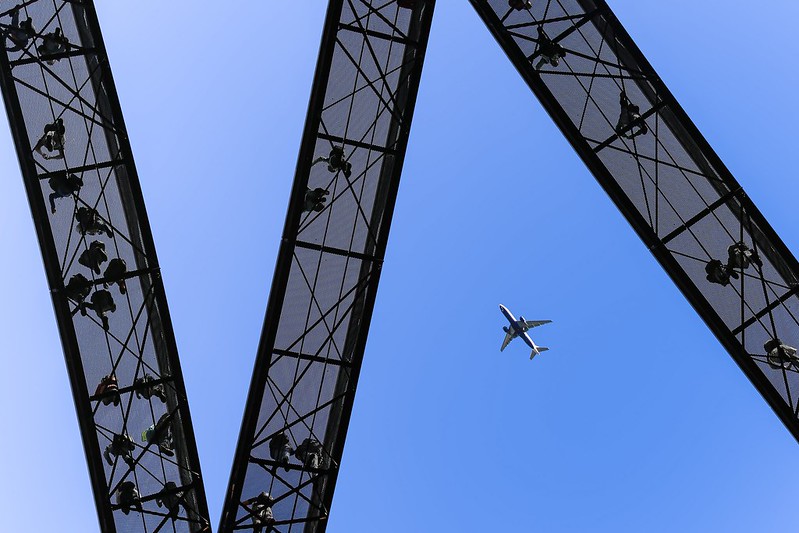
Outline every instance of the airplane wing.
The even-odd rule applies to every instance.
[[[540,321],[525,321],[527,328],[532,328],[552,322],[551,320],[544,320]]]
[[[512,340],[513,340],[514,336],[512,333],[507,333],[503,341],[500,351],[503,351]]]

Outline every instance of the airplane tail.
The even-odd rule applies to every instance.
[[[536,355],[538,355],[543,352],[549,350],[549,348],[547,347],[541,346],[537,346],[532,350],[530,358],[531,361]]]

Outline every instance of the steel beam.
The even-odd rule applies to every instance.
[[[3,48],[0,58],[0,84],[40,245],[61,338],[101,528],[104,533],[139,531],[210,532],[207,507],[184,385],[158,263],[131,150],[93,3],[89,0],[27,0],[0,13]]]
[[[799,440],[799,366],[790,349],[799,343],[799,264],[700,133],[603,0],[469,0],[498,43],[592,173],[681,291],[790,431]]]
[[[249,530],[258,531],[270,524],[277,531],[323,532],[326,526],[367,337],[413,113],[434,5],[433,0],[368,1],[330,0],[296,172],[261,339],[219,531]],[[318,442],[316,455],[302,452]]]

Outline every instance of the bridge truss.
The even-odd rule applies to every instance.
[[[658,261],[791,432],[799,440],[799,361],[794,348],[799,340],[799,264],[701,134],[650,65],[604,0],[549,0],[543,1],[469,0],[514,65],[598,181]]]
[[[17,4],[0,1],[0,26],[3,36],[3,52],[0,56],[0,83],[44,262],[58,324],[102,531],[183,532],[211,531],[195,441],[162,281],[129,142],[92,1],[88,0],[30,0]]]
[[[158,265],[125,129],[91,0],[29,0],[18,9],[0,3],[4,50],[0,57],[0,79],[52,293],[103,531],[210,531],[195,443]],[[434,7],[434,0],[331,0],[270,298],[219,530],[325,531],[378,285]],[[469,0],[500,45],[593,174],[661,265],[792,433],[799,436],[799,299],[799,264],[698,131],[603,0]]]
[[[276,531],[324,531],[338,471],[374,303],[411,122],[434,5],[434,1],[374,1],[332,0],[329,5],[319,58],[286,221],[257,358],[219,531],[260,530],[265,506],[272,510]]]

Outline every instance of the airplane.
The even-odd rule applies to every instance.
[[[521,337],[528,346],[532,348],[532,352],[530,356],[530,360],[541,353],[549,349],[546,347],[536,345],[527,333],[529,329],[552,322],[551,320],[533,321],[526,321],[522,315],[517,321],[508,309],[504,305],[500,304],[500,309],[511,325],[503,327],[503,330],[506,334],[500,350],[503,351],[512,340],[517,337]]]

